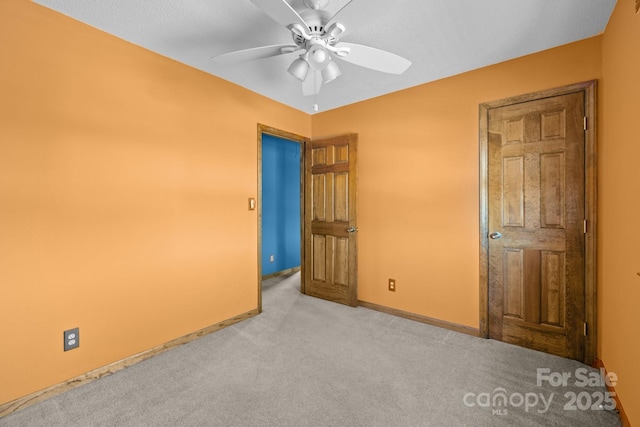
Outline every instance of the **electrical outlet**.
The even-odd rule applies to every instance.
[[[388,284],[388,290],[394,292],[395,292],[396,288],[396,280],[394,279],[389,279]]]
[[[79,347],[79,328],[77,327],[72,329],[64,331],[63,336],[64,334],[64,351],[72,350]]]
[[[270,255],[269,260],[270,262],[274,262],[275,261],[275,257],[274,255]]]

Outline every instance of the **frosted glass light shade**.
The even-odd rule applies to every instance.
[[[288,69],[289,73],[301,81],[303,81],[306,79],[309,69],[309,65],[306,60],[302,58],[298,58],[292,63]]]
[[[328,83],[332,81],[336,78],[341,75],[341,71],[336,63],[331,60],[327,65],[321,72],[324,84]]]

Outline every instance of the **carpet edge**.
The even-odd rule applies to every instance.
[[[259,310],[256,308],[193,332],[174,339],[149,349],[101,367],[97,368],[75,377],[0,405],[0,418],[16,412],[70,390],[112,374],[176,347],[190,342],[196,339],[253,317],[259,314]]]

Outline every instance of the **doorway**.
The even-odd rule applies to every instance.
[[[258,309],[262,313],[262,281],[268,279],[293,273],[300,270],[303,257],[302,235],[304,179],[304,137],[263,125],[258,123],[258,255]]]
[[[300,293],[352,306],[357,305],[357,160],[357,134],[341,135],[314,140],[267,126],[258,123],[258,310],[262,313],[262,281],[266,271],[268,276],[279,273],[288,274],[301,269]],[[289,178],[288,184],[299,187],[298,197],[299,204],[289,216],[298,214],[298,233],[289,225],[287,233],[291,239],[287,250],[295,250],[293,241],[298,242],[298,267],[286,266],[283,270],[271,272],[269,263],[276,263],[275,247],[265,247],[265,225],[272,222],[266,216],[264,187],[265,173],[263,164],[264,142],[275,138],[283,143],[300,145],[292,151],[299,153],[299,157],[291,164],[291,168],[299,167],[299,183],[295,184],[295,178]],[[295,188],[288,198],[295,198]]]
[[[480,105],[480,253],[480,331],[482,336],[590,363],[596,358],[595,240],[596,232],[595,81],[592,81]]]

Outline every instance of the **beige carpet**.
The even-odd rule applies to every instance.
[[[490,340],[480,339],[362,308],[350,308],[299,294],[299,273],[287,278],[271,279],[264,284],[263,297],[264,313],[258,316],[174,349],[119,372],[0,419],[1,427],[40,426],[364,426],[620,426],[617,414],[600,408],[596,403],[606,390],[601,387],[582,386],[580,378],[596,371],[580,363]],[[545,379],[570,374],[567,384],[553,386]],[[538,374],[538,369],[546,369],[544,378]]]

